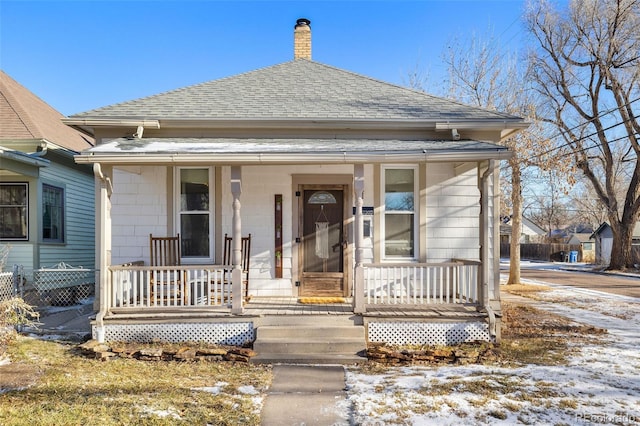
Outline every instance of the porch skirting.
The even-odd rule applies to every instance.
[[[373,322],[369,321],[366,326],[367,330],[367,337],[369,342],[382,342],[395,345],[436,345],[449,346],[476,341],[495,342],[495,336],[490,335],[488,322],[457,322],[451,323],[445,322],[441,323],[429,322]]]
[[[173,322],[151,323],[106,323],[100,331],[97,326],[92,325],[92,337],[97,340],[99,332],[104,332],[104,341],[145,342],[162,341],[175,343],[184,342],[200,342],[214,344],[240,346],[253,342],[255,338],[254,322],[248,322]]]

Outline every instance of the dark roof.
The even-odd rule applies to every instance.
[[[4,72],[0,70],[0,140],[46,140],[73,151],[79,152],[92,146],[94,140],[63,124],[61,120],[64,116],[13,79]]]
[[[518,117],[466,105],[418,91],[394,85],[313,61],[298,59],[292,61],[221,79],[207,82],[143,98],[108,106],[77,114],[70,118],[200,119],[273,119],[408,120],[431,120],[444,121],[469,120],[524,121]]]

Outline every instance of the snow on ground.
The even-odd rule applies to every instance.
[[[640,425],[640,299],[545,283],[552,287],[551,291],[537,294],[550,302],[540,301],[536,306],[581,323],[608,329],[609,335],[600,343],[586,344],[564,366],[542,366],[532,365],[516,368],[495,367],[478,365],[441,367],[419,366],[387,368],[383,374],[362,373],[353,368],[347,370],[346,376],[348,399],[353,407],[353,419],[357,425],[508,425],[519,424],[542,425],[578,425],[585,424]]]

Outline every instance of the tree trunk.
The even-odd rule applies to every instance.
[[[633,266],[632,247],[633,232],[635,225],[635,220],[621,221],[615,220],[610,222],[613,235],[613,243],[612,245],[610,263],[607,270],[621,270],[621,271]]]
[[[511,226],[512,224],[510,247],[510,260],[509,275],[507,284],[520,284],[520,238],[522,226],[522,204],[521,175],[520,166],[516,160],[513,159],[509,161],[511,167],[512,203],[512,215]]]

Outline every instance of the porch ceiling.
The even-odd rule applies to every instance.
[[[117,138],[85,151],[75,159],[80,163],[111,163],[115,164],[130,163],[189,163],[200,162],[225,164],[332,163],[354,163],[394,161],[414,162],[419,161],[476,161],[488,159],[505,159],[511,157],[511,152],[505,147],[490,142],[474,140],[461,140],[457,141],[428,139],[416,140],[382,139],[327,139],[267,138],[263,139],[253,138],[246,139],[232,138]]]

